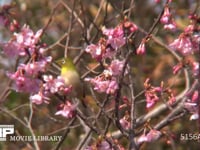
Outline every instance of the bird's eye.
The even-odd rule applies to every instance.
[[[65,62],[65,60],[62,60],[62,64],[66,63]]]

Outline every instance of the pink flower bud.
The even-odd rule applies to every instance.
[[[136,51],[136,54],[141,55],[143,55],[144,54],[146,50],[145,47],[145,43],[143,42],[142,41]]]
[[[160,22],[164,24],[168,24],[170,19],[170,17],[171,15],[168,7],[165,7],[164,12],[160,20]]]

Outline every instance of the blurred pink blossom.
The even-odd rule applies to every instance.
[[[45,82],[43,85],[43,86],[45,93],[46,93],[50,92],[51,94],[58,93],[62,93],[69,94],[67,93],[71,92],[71,86],[67,86],[65,83],[64,79],[60,76],[57,76],[57,78],[53,78],[53,76],[51,75],[44,75],[43,78]]]
[[[27,75],[28,74],[30,76],[37,76],[39,73],[44,72],[46,71],[47,65],[51,62],[52,58],[53,57],[48,56],[50,57],[46,57],[38,61],[35,61],[31,63],[23,64],[19,64],[21,65],[17,68],[19,69],[23,69]]]
[[[20,33],[14,33],[15,39],[16,37],[16,41],[20,46],[22,48],[35,48],[35,47],[38,42],[42,32],[42,30],[38,30],[34,35],[34,32],[28,27],[30,26],[24,25],[22,28]]]
[[[156,87],[152,86],[149,82],[150,80],[151,79],[147,78],[144,83],[144,86],[146,90],[145,89],[146,104],[146,108],[150,108],[154,106],[159,99],[160,99],[158,95],[160,95],[160,94],[162,91],[162,87]]]
[[[114,28],[108,29],[107,30],[104,26],[102,29],[103,34],[107,36],[107,45],[111,45],[112,48],[116,50],[121,47],[125,44],[125,40],[124,33],[122,26],[117,26],[117,27],[113,29]]]
[[[30,99],[31,102],[36,104],[39,105],[43,103],[45,103],[49,104],[49,98],[44,96],[40,91],[38,94],[31,95],[29,99]]]
[[[198,105],[199,95],[199,91],[195,90],[192,94],[187,100],[184,104],[184,106],[192,115],[190,116],[190,120],[195,120],[199,118],[198,111]]]
[[[192,72],[194,76],[200,75],[199,74],[199,63],[197,62],[192,62]]]
[[[174,31],[177,27],[175,22],[174,21],[170,21],[169,23],[164,25],[164,29]]]
[[[129,130],[131,126],[130,122],[124,117],[119,120],[119,121],[121,125],[124,129]]]
[[[110,145],[107,141],[103,141],[99,143],[98,143],[96,147],[97,149],[98,150],[113,150]]]
[[[18,70],[14,73],[8,73],[8,77],[13,80],[14,80],[14,89],[18,92],[36,93],[39,90],[40,86],[42,83],[39,79],[30,77],[25,75],[22,70]]]
[[[193,54],[194,52],[199,50],[198,45],[198,44],[200,40],[200,36],[196,35],[191,35],[188,33],[182,33],[179,37],[172,42],[169,46],[175,50],[179,52],[183,55]]]
[[[161,136],[161,132],[157,130],[153,129],[148,132],[150,133],[144,134],[140,137],[139,136],[138,143],[148,142],[152,142],[155,141]]]
[[[59,105],[58,111],[54,114],[56,115],[60,115],[68,119],[69,118],[73,118],[75,115],[75,110],[77,106],[77,105],[78,104],[74,105],[69,101],[67,100],[65,104],[63,104]]]
[[[160,22],[164,24],[168,24],[169,23],[171,14],[170,15],[169,7],[165,7],[164,12],[160,20]]]
[[[5,54],[7,54],[9,57],[24,56],[28,54],[32,54],[35,51],[36,45],[39,41],[42,31],[43,30],[38,30],[34,35],[34,32],[26,25],[24,25],[19,33],[15,33],[14,32],[13,37],[10,41],[6,42],[1,42],[0,45],[3,49]]]
[[[113,75],[115,76],[120,75],[120,74],[122,71],[124,65],[124,61],[121,61],[116,59],[112,61],[108,68],[108,69],[112,74]]]
[[[102,59],[103,54],[103,50],[102,50],[100,45],[91,44],[90,46],[89,44],[85,50],[86,52],[91,54],[92,58],[94,58],[99,61],[100,60]]]
[[[8,57],[13,57],[11,58],[15,57],[20,56],[25,56],[26,54],[25,50],[23,49],[21,49],[20,45],[15,41],[7,41],[9,42],[4,43],[6,42],[0,43],[0,45],[2,48],[4,52]]]
[[[89,81],[94,87],[94,91],[95,90],[101,93],[104,92],[107,94],[114,94],[117,89],[118,89],[118,85],[116,79],[114,78],[110,78],[112,79],[105,80],[101,77],[97,77],[93,78],[86,78],[85,81]]]
[[[174,49],[179,51],[181,54],[185,55],[191,53],[193,50],[192,41],[191,43],[190,37],[189,37],[185,35],[181,35],[181,36],[178,37],[180,38],[173,40],[175,41],[171,43],[170,46],[170,47],[174,48]]]

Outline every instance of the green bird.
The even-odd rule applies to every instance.
[[[61,75],[60,73],[61,77],[65,80],[66,85],[70,86],[71,84],[72,86],[72,95],[73,97],[77,97],[78,99],[83,100],[84,95],[83,92],[83,85],[80,79],[80,76],[76,68],[76,67],[73,62],[72,59],[68,58],[64,58],[57,61],[57,62],[61,67]]]

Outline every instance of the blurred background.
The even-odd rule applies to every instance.
[[[131,7],[131,13],[125,15],[130,15],[130,20],[137,24],[141,28],[148,32],[155,19],[159,14],[163,7],[164,1],[157,3],[153,0],[135,0],[133,5],[131,5],[131,0],[76,0],[74,7],[74,0],[63,0],[61,5],[58,0],[0,0],[0,5],[12,4],[12,6],[9,11],[10,13],[9,19],[18,21],[19,26],[26,24],[35,32],[44,27],[52,16],[52,20],[46,29],[45,33],[42,38],[42,42],[51,47],[45,55],[51,55],[54,60],[64,57],[64,52],[66,39],[65,35],[68,31],[70,24],[71,11],[74,10],[77,16],[72,22],[72,30],[70,34],[69,55],[73,58],[77,58],[81,56],[77,64],[77,68],[82,76],[86,72],[85,65],[91,68],[98,64],[88,55],[83,52],[87,45],[90,43],[96,43],[103,34],[99,31],[103,26],[110,28],[117,26],[123,19],[123,11]],[[175,96],[184,89],[185,83],[183,73],[174,76],[172,68],[178,62],[170,53],[153,41],[149,41],[146,47],[147,51],[145,56],[135,56],[131,59],[132,69],[134,73],[134,79],[136,86],[135,92],[138,93],[144,89],[143,84],[145,79],[149,77],[153,85],[159,85],[162,80],[168,86],[173,88]],[[22,125],[16,118],[20,118],[22,120],[29,115],[29,96],[26,94],[18,93],[13,90],[6,90],[11,84],[6,75],[7,71],[14,72],[16,60],[7,58],[1,51],[0,58],[0,93],[1,97],[0,124],[15,124],[15,135],[30,135],[29,130]],[[141,149],[148,150],[162,150],[160,149],[171,150],[174,146],[176,150],[195,150],[199,149],[199,142],[195,141],[180,141],[180,133],[198,133],[198,125],[196,121],[188,121],[191,115],[187,115],[177,120],[162,130],[167,132],[170,138],[164,137],[154,143],[148,143],[143,145]],[[32,127],[36,135],[63,135],[66,125],[70,121],[54,115],[56,111],[55,104],[51,103],[50,105],[46,105],[34,106],[34,113],[32,123]],[[178,28],[177,32],[172,32],[164,30],[161,24],[158,24],[153,34],[165,44],[171,43],[184,29],[189,23],[188,14],[194,11],[199,4],[199,0],[174,0],[170,6],[173,16]],[[70,133],[62,146],[62,150],[74,150],[79,141],[79,138],[83,135],[83,130],[78,122],[71,128]],[[0,142],[0,149],[5,150],[29,150],[32,143],[18,142]],[[8,41],[12,35],[8,28],[0,25],[0,41]],[[51,149],[55,146],[55,142],[39,142],[40,148],[46,150]],[[139,32],[134,40],[137,47],[140,43],[145,34]],[[146,114],[145,103],[141,102],[138,106],[140,108],[137,115]],[[124,147],[127,147],[127,142],[123,139],[119,139]],[[88,95],[88,100],[91,106],[95,107],[92,101]],[[154,120],[164,117],[167,112]],[[89,40],[88,44],[85,40],[85,37]],[[100,7],[102,7],[100,13],[98,12]],[[191,59],[198,59],[192,56]],[[91,32],[86,32],[87,28]],[[98,17],[95,16],[99,13]]]

